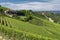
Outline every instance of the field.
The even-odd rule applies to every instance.
[[[11,9],[3,7],[4,8],[0,7],[0,39],[3,40],[60,40],[60,23],[59,25],[60,21],[60,15],[58,14],[53,14],[49,12],[49,13],[46,12],[43,16],[42,13],[38,12],[34,12],[30,10],[20,10],[16,11],[17,13],[14,14],[13,12],[15,11],[13,11]],[[9,15],[7,15],[3,12],[8,9],[12,11],[9,11],[8,12],[7,14]],[[54,22],[49,21],[48,17],[49,18],[50,18],[54,20]],[[13,16],[9,16],[11,14]],[[47,17],[47,18],[46,19],[46,17]],[[10,12],[10,14],[9,13]]]
[[[41,18],[39,18],[34,16],[36,19],[39,19],[44,24],[43,26],[38,26],[33,24],[31,24],[28,22],[19,21],[20,21],[12,18],[9,18],[9,17],[3,17],[4,20],[5,21],[5,24],[0,25],[0,28],[2,28],[2,29],[0,29],[0,31],[2,31],[5,35],[9,35],[10,36],[10,39],[12,37],[14,38],[14,33],[16,36],[19,35],[19,37],[14,40],[18,39],[19,40],[20,37],[21,40],[59,40],[60,39],[60,25],[55,23],[52,23],[45,19],[45,20]],[[2,16],[0,20],[2,20]],[[23,37],[21,38],[21,34]],[[8,23],[6,24],[6,22]],[[7,31],[6,33],[5,31]],[[12,33],[12,32],[14,32]],[[15,33],[15,32],[17,32]],[[29,35],[31,35],[29,36]],[[31,36],[31,37],[30,37]]]

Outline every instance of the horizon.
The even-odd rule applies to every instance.
[[[0,6],[1,4],[2,6],[10,8],[14,10],[25,10],[23,9],[27,10],[40,11],[58,11],[56,10],[60,11],[60,7],[59,9],[60,5],[60,0],[1,0],[0,2]]]

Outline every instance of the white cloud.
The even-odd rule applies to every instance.
[[[49,2],[32,2],[26,3],[16,4],[8,2],[6,3],[0,3],[2,5],[16,10],[26,9],[31,10],[60,10],[59,6],[60,8],[60,0],[54,0],[48,3]]]
[[[52,2],[50,3],[56,4],[60,4],[60,0],[52,0]]]

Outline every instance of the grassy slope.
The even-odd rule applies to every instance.
[[[24,31],[30,33],[39,35],[43,37],[48,37],[49,38],[56,39],[60,40],[60,25],[58,24],[52,23],[45,19],[44,20],[44,16],[43,19],[39,14],[40,18],[36,17],[34,17],[40,20],[40,22],[44,25],[40,26],[34,25],[27,22],[24,22],[16,20],[11,18],[5,17],[7,20],[8,21],[9,21],[13,28],[17,29],[18,30]],[[38,16],[38,15],[37,14],[37,16]],[[33,21],[34,21],[34,20],[33,19]],[[38,20],[37,19],[37,21],[38,21]]]
[[[11,23],[12,27],[17,29],[20,30],[31,33],[36,34],[38,34],[44,37],[47,37],[55,39],[60,39],[60,25],[58,24],[52,23],[47,20],[41,19],[42,18],[38,18],[36,19],[42,20],[45,25],[41,26],[34,25],[27,22],[24,22],[13,19],[6,17],[9,22]]]

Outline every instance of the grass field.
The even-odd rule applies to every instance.
[[[42,13],[43,12],[34,12],[31,10],[18,10],[20,11],[16,10],[16,13],[11,9],[0,6],[0,40],[60,40],[60,23],[59,25],[60,21],[60,15],[58,14],[53,14],[52,12],[52,14],[49,12],[44,12],[44,16]],[[48,17],[49,18],[50,18],[54,20],[54,22],[49,21]],[[10,10],[8,12],[4,13],[6,10]],[[12,15],[12,17],[9,13],[10,11]],[[9,14],[7,16],[6,13],[7,13]],[[10,15],[10,16],[9,17],[9,15]],[[47,16],[47,17],[46,18],[46,16]]]
[[[12,26],[12,28],[14,28],[18,30],[20,30],[34,34],[36,34],[40,35],[44,37],[48,37],[54,39],[60,39],[60,25],[58,24],[52,23],[47,20],[45,20],[38,18],[43,21],[44,25],[43,26],[39,26],[31,24],[27,22],[24,22],[10,18],[6,17],[4,18],[7,19],[10,23]]]
[[[16,19],[10,18],[9,17],[5,17],[5,16],[3,17],[4,21],[6,21],[8,24],[7,24],[8,26],[6,26],[6,23],[4,25],[0,25],[0,28],[3,28],[3,30],[6,30],[7,29],[7,30],[11,30],[11,31],[9,31],[10,32],[14,30],[15,31],[21,32],[23,34],[23,33],[26,33],[26,35],[28,35],[29,38],[30,38],[29,35],[31,35],[31,39],[28,39],[28,40],[60,40],[60,24],[53,23],[48,21],[48,20],[45,19],[45,20],[41,18],[37,17],[34,16],[34,18],[35,18],[41,22],[42,22],[43,25],[39,26],[38,25],[35,25],[28,22],[23,22],[23,21],[20,21]],[[21,39],[21,40],[24,40],[24,39]],[[38,39],[35,38],[38,38]],[[1,17],[0,18],[1,18]],[[7,31],[8,32],[8,31]],[[12,35],[12,34],[11,34]],[[42,38],[42,39],[41,39]]]

